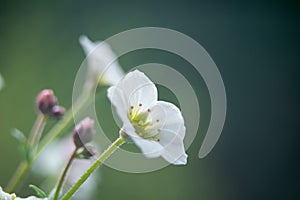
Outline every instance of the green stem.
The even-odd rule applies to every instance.
[[[9,193],[13,192],[20,182],[28,170],[29,168],[29,162],[27,161],[22,161],[19,165],[17,169],[9,182],[5,189],[5,191],[7,191]]]
[[[45,123],[47,119],[47,117],[41,113],[38,116],[33,128],[31,132],[30,136],[28,140],[28,144],[29,144],[33,152],[30,152],[34,155],[35,152],[34,152],[36,148],[37,148],[43,131],[45,126]]]
[[[86,92],[83,92],[76,102],[73,108],[68,110],[65,115],[60,122],[57,123],[46,135],[41,141],[39,149],[37,149],[32,156],[32,161],[34,161],[44,148],[63,132],[68,126],[72,122],[73,116],[74,115],[76,114],[82,109],[90,102],[89,100],[91,99],[92,95]],[[21,162],[12,178],[6,188],[6,191],[11,192],[13,192],[29,169],[30,169],[30,163],[24,161],[22,162]]]
[[[103,162],[105,160],[120,146],[124,143],[124,140],[121,136],[115,140],[100,156],[93,164],[80,178],[72,187],[62,198],[61,200],[67,200],[71,198],[71,197],[78,189],[88,178]]]
[[[28,143],[28,144],[30,147],[31,151],[31,155],[34,155],[36,150],[41,136],[44,129],[47,118],[47,117],[42,114],[39,114],[35,123],[34,124],[34,125],[29,136]],[[17,169],[9,182],[6,188],[6,191],[10,192],[14,191],[28,170],[31,164],[31,160],[32,158],[30,156],[29,160],[25,160],[21,162],[17,168]]]
[[[79,149],[75,148],[74,151],[71,156],[61,176],[58,183],[54,196],[54,200],[57,200],[59,195],[59,193],[61,189],[63,183],[68,170],[70,167],[73,160],[76,156],[77,154],[77,150]]]

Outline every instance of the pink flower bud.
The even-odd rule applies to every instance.
[[[94,124],[94,120],[91,120],[93,119],[86,117],[88,118],[83,119],[79,124],[77,124],[73,132],[73,141],[77,148],[81,147],[85,144],[92,141],[94,134],[95,136]]]
[[[57,99],[54,94],[52,90],[46,89],[42,91],[38,94],[38,95],[36,99],[36,106],[40,112],[41,112],[46,115],[48,115],[52,113],[52,112],[53,107],[57,104]]]
[[[55,105],[52,109],[52,111],[51,115],[50,113],[51,117],[58,118],[64,115],[65,113],[65,108],[61,106]]]

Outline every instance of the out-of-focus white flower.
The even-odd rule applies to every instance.
[[[80,36],[79,41],[87,57],[88,70],[86,86],[88,88],[92,88],[98,84],[107,85],[115,85],[124,75],[123,71],[117,60],[117,56],[116,55],[108,44],[102,41],[91,42],[88,37],[83,35],[84,36]]]
[[[41,177],[47,177],[44,188],[47,186],[54,186],[61,173],[65,166],[67,161],[70,157],[75,148],[72,137],[68,137],[61,140],[56,140],[47,146],[45,150],[41,153],[37,159],[33,164],[33,173]],[[74,159],[71,167],[66,178],[65,184],[64,191],[67,191],[82,175],[92,164],[94,160],[92,159]],[[71,199],[89,199],[97,187],[97,183],[99,182],[99,177],[97,177],[97,173],[94,173],[79,189],[75,196]]]
[[[0,188],[0,200],[46,200],[49,198],[40,198],[33,196],[32,196],[25,198],[15,197],[17,196],[13,193],[14,194],[9,194],[3,191],[1,187]]]
[[[0,75],[0,90],[2,90],[4,86],[4,80],[1,74]]]
[[[129,136],[133,141],[141,150],[146,157],[150,158],[162,156],[167,161],[173,164],[180,165],[187,163],[187,155],[185,152],[183,141],[185,134],[184,120],[179,109],[174,105],[168,102],[162,101],[157,101],[157,89],[152,81],[143,73],[137,70],[129,73],[115,86],[110,87],[108,90],[108,97],[115,107],[118,114],[123,123],[123,126],[121,132]]]

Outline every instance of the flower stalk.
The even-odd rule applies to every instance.
[[[32,154],[34,154],[34,152],[38,146],[42,133],[44,129],[45,124],[48,117],[45,115],[40,113],[38,116],[31,133],[30,136],[29,140],[28,138],[28,143],[32,150]]]
[[[93,164],[80,178],[71,188],[62,198],[62,200],[67,200],[71,198],[72,196],[79,188],[88,178],[108,157],[119,147],[124,143],[124,140],[122,136],[120,136],[105,150]]]
[[[35,150],[31,156],[31,161],[35,160],[45,147],[50,143],[56,138],[63,133],[64,130],[71,124],[73,117],[73,115],[77,114],[78,112],[86,107],[90,101],[92,96],[91,94],[83,92],[81,96],[78,99],[73,108],[74,109],[69,109],[65,114],[63,118],[49,131],[41,141],[39,146],[38,147],[37,145]],[[30,163],[26,161],[22,161],[19,165],[15,173],[9,183],[6,187],[5,189],[9,192],[13,192],[21,181],[30,168],[31,164],[31,162]],[[33,127],[32,131],[33,130],[34,135],[41,135],[42,130],[35,130]],[[28,138],[36,138],[36,136],[31,136]],[[44,129],[44,125],[40,125],[37,127],[43,127]],[[30,141],[33,140],[37,140],[35,139],[30,139]],[[44,120],[48,117],[44,117],[44,119],[42,120]],[[34,124],[38,124],[37,122]]]
[[[10,193],[14,191],[28,170],[29,168],[29,162],[28,162],[24,160],[24,161],[21,162],[17,168],[17,169],[9,182],[5,189],[5,191],[9,192]]]
[[[65,179],[67,173],[72,163],[72,162],[74,159],[76,157],[78,148],[75,148],[70,158],[69,159],[67,164],[65,168],[64,169],[63,173],[61,175],[56,189],[53,200],[57,200],[61,189],[63,183]]]
[[[34,154],[36,150],[41,136],[45,126],[47,118],[45,115],[40,113],[38,116],[36,121],[33,127],[28,140],[28,144],[30,148],[30,152],[29,158],[27,158],[19,164],[15,173],[6,188],[7,191],[10,192],[14,191],[28,170],[31,164],[32,159]]]

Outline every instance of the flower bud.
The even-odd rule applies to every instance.
[[[73,139],[74,143],[78,149],[79,148],[81,147],[85,144],[92,141],[93,137],[95,134],[94,125],[94,121],[88,117],[84,119],[77,125],[76,126],[73,132]]]
[[[54,94],[52,90],[46,89],[42,91],[41,91],[38,95],[36,99],[36,105],[39,111],[46,115],[51,115],[53,107],[57,104],[57,99]]]
[[[65,113],[65,108],[61,106],[55,105],[52,109],[52,111],[51,115],[50,113],[51,117],[58,118],[64,115]]]

